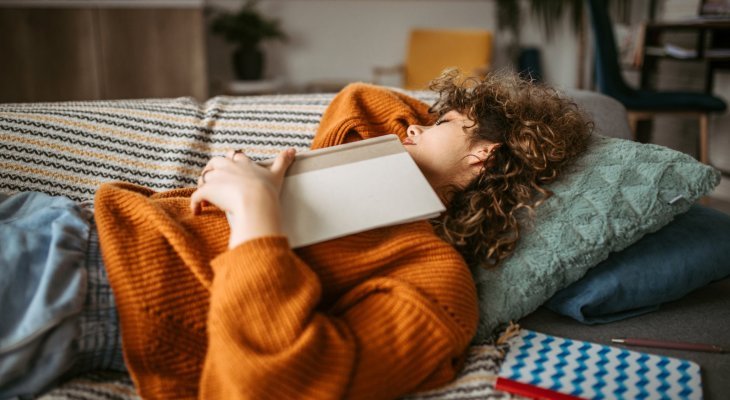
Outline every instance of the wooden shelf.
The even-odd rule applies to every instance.
[[[241,80],[231,81],[226,84],[226,93],[232,95],[245,95],[268,94],[274,94],[279,92],[284,88],[284,83],[282,79],[266,79],[264,80],[259,80],[243,81]]]
[[[175,97],[191,96],[199,100],[207,98],[208,90],[205,45],[205,27],[202,8],[118,8],[46,8],[36,7],[16,8],[0,7],[0,38],[0,52],[7,61],[0,65],[0,102],[23,102]]]

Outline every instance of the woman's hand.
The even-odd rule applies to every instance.
[[[210,203],[228,213],[231,231],[229,242],[230,249],[250,239],[265,236],[282,234],[280,217],[279,194],[285,173],[294,159],[295,149],[289,149],[281,152],[276,158],[270,168],[265,168],[248,159],[242,152],[229,152],[226,157],[214,157],[209,161],[198,180],[198,188],[191,197],[190,209],[196,215],[200,213],[203,201]]]

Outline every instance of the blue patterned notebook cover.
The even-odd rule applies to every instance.
[[[581,398],[592,399],[702,399],[702,391],[700,369],[696,363],[676,358],[650,354],[599,344],[562,338],[522,329],[518,335],[509,340],[510,348],[501,367],[498,380],[504,379],[526,385]]]

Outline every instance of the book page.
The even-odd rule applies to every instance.
[[[445,209],[407,152],[399,153],[302,173],[287,177],[282,188],[281,199],[284,229],[293,248],[379,227],[433,217]]]

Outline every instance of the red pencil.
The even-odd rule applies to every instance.
[[[708,352],[723,353],[726,351],[721,347],[716,345],[700,343],[683,342],[636,338],[615,338],[610,340],[614,343],[622,344],[630,346],[638,346],[670,349]]]

